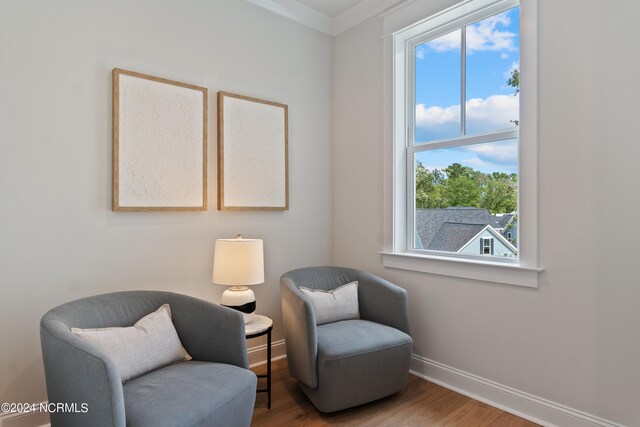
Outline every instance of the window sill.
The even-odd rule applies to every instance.
[[[406,253],[378,252],[382,255],[384,267],[428,273],[439,275],[469,279],[534,288],[538,288],[538,277],[543,268],[524,267],[516,264],[512,264],[474,260],[441,257]]]

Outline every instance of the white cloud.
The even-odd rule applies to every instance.
[[[517,144],[509,141],[489,144],[479,144],[466,147],[467,151],[474,152],[477,156],[477,160],[476,164],[490,163],[497,164],[515,164],[517,161]]]
[[[503,52],[503,53],[500,54],[500,58],[502,59],[506,59],[508,58],[508,54]]]
[[[457,30],[452,32],[433,40],[428,42],[423,45],[436,52],[443,52],[453,50],[459,50],[461,46],[461,30]]]
[[[504,12],[486,19],[467,27],[466,34],[466,48],[469,55],[476,51],[513,51],[517,50],[515,43],[516,34],[512,32],[498,29],[497,26],[508,26],[511,21],[507,13],[508,12]],[[460,29],[423,44],[431,50],[437,52],[442,52],[454,50],[459,50],[461,46],[461,42]],[[424,51],[418,56],[419,60],[424,58]]]
[[[416,104],[416,126],[423,128],[432,128],[441,125],[460,122],[460,105],[454,105],[444,108],[437,106],[432,106],[427,108],[422,104]]]
[[[492,95],[485,99],[479,98],[473,98],[467,101],[467,108],[466,112],[468,133],[479,133],[512,128],[514,125],[510,121],[519,119],[519,95]]]
[[[416,58],[421,59],[419,60],[424,59],[425,51],[425,50],[424,46],[421,45],[416,47],[416,51],[415,54]]]
[[[475,157],[473,158],[465,159],[461,161],[462,164],[474,166],[479,166],[484,165],[487,163],[477,157]]]
[[[467,27],[466,38],[467,51],[470,55],[474,51],[503,51],[501,50],[511,51],[516,50],[514,42],[516,34],[508,31],[502,31],[495,28],[499,25],[506,26],[510,25],[510,19],[506,12],[491,17]]]
[[[509,121],[519,119],[519,95],[492,95],[485,99],[479,98],[473,98],[467,101],[466,115],[467,119],[467,134],[480,133],[513,128],[514,124]],[[427,107],[423,104],[416,104],[416,126],[430,132],[439,133],[440,129],[460,122],[460,105],[452,105],[447,107],[433,106]]]

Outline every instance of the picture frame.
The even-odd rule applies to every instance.
[[[118,211],[207,211],[207,150],[208,88],[131,71],[115,68],[112,73],[113,81],[113,173],[112,210]]]
[[[288,138],[288,106],[284,104],[236,94],[220,91],[218,97],[218,210],[270,210],[283,211],[289,209]]]

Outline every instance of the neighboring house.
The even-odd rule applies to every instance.
[[[443,209],[416,209],[416,226],[415,247],[419,249],[453,252],[475,255],[486,255],[510,257],[517,257],[517,249],[514,245],[517,240],[517,222],[516,215],[512,213],[492,216],[486,209],[470,207],[450,207]]]
[[[501,233],[510,243],[517,247],[518,237],[518,229],[517,216],[512,214],[508,214],[510,217],[506,224]]]

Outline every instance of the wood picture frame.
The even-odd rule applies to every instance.
[[[226,92],[220,90],[218,97],[218,210],[274,210],[283,211],[289,209],[288,138],[288,105]]]
[[[112,73],[113,81],[113,171],[112,210],[118,211],[207,211],[207,150],[208,88],[126,70],[114,68]]]

